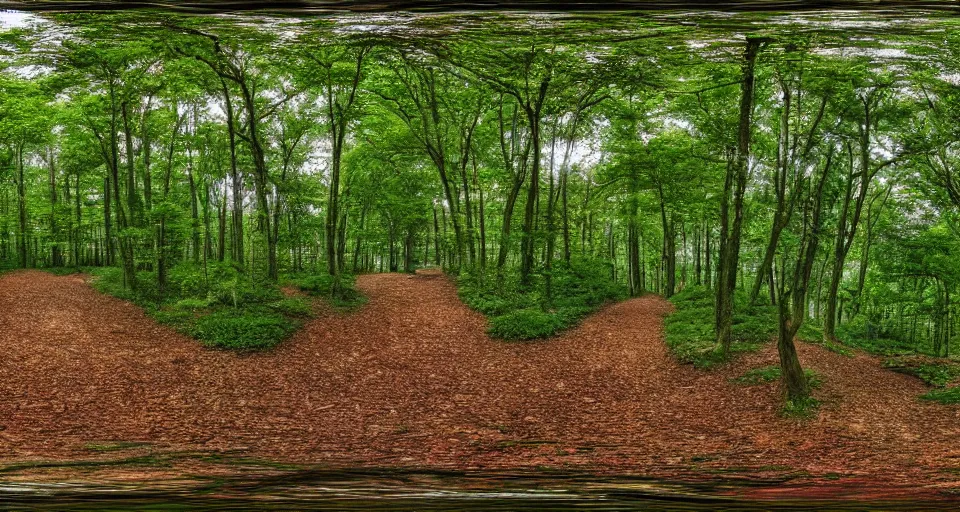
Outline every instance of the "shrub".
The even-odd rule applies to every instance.
[[[528,340],[547,337],[552,335],[558,330],[563,327],[563,323],[557,314],[530,308],[519,310],[492,318],[488,332],[491,336],[507,340]]]
[[[786,400],[780,411],[783,416],[798,419],[807,419],[815,417],[820,405],[819,401],[812,397],[807,397],[797,400]]]
[[[559,308],[568,307],[588,307],[595,308],[609,302],[621,300],[627,297],[626,290],[622,284],[617,283],[610,278],[610,264],[601,260],[581,259],[574,259],[568,264],[561,261],[557,262],[552,272],[553,299],[552,305]]]
[[[301,298],[286,298],[271,303],[267,306],[272,310],[278,313],[288,316],[304,318],[311,317],[313,314],[311,305],[309,301]]]
[[[871,354],[885,356],[899,356],[917,353],[916,347],[907,340],[898,338],[895,334],[870,321],[862,316],[858,316],[837,327],[837,337],[846,345],[863,350]]]
[[[960,377],[960,363],[919,356],[911,357],[895,357],[884,360],[883,366],[894,371],[917,377],[930,386],[943,387]]]
[[[458,295],[466,305],[490,318],[489,335],[508,340],[525,340],[548,337],[575,325],[587,315],[610,302],[621,300],[627,296],[625,287],[610,278],[610,265],[605,262],[587,259],[575,259],[569,264],[558,260],[551,271],[551,297],[548,302],[546,295],[546,273],[532,274],[530,286],[520,287],[520,275],[515,271],[507,271],[500,277],[487,275],[480,272],[462,272],[457,279]]]
[[[208,300],[195,298],[186,298],[178,301],[172,306],[177,309],[190,310],[195,310],[202,309],[206,308],[210,306],[210,302]]]
[[[782,369],[778,366],[768,366],[749,370],[739,377],[735,378],[734,381],[740,384],[747,385],[756,385],[769,383],[779,381],[782,376]],[[822,384],[822,380],[818,373],[810,369],[804,369],[804,375],[806,376],[809,387],[814,389],[819,388]]]
[[[222,309],[198,318],[191,327],[191,333],[206,346],[242,350],[263,349],[273,347],[295,331],[298,325],[279,314],[262,311],[251,311]]]
[[[43,269],[47,272],[51,273],[55,275],[62,276],[75,274],[81,272],[79,267],[68,267],[50,267]],[[2,272],[2,267],[0,267],[0,272]]]
[[[676,307],[675,311],[665,319],[665,342],[680,362],[690,363],[699,368],[708,368],[724,361],[723,353],[715,349],[716,342],[714,328],[715,315],[714,302],[714,291],[696,286],[685,289],[669,299]],[[755,351],[775,337],[777,322],[775,308],[768,306],[750,306],[744,294],[738,292],[732,328],[733,340],[730,349],[732,353],[748,352]]]
[[[286,276],[284,283],[294,286],[312,296],[323,298],[335,306],[341,308],[350,308],[357,307],[365,303],[366,299],[355,287],[355,276],[348,274],[341,274],[336,277],[325,274],[301,274]],[[339,293],[334,292],[337,277],[339,280]]]
[[[923,400],[934,401],[943,404],[960,404],[960,385],[945,389],[938,389],[932,390],[920,396]]]
[[[288,279],[292,284],[310,295],[329,295],[333,287],[334,277],[327,274],[312,274],[310,275],[290,277]]]
[[[159,293],[155,273],[138,273],[138,289],[133,291],[124,287],[121,269],[110,267],[94,269],[94,287],[104,293],[138,304],[155,320],[197,340],[206,346],[242,350],[266,349],[273,346],[285,339],[301,325],[301,319],[311,315],[309,301],[295,298],[285,298],[275,284],[253,280],[229,264],[211,264],[205,272],[202,267],[191,263],[183,263],[171,268],[168,278],[168,288],[164,296]]]

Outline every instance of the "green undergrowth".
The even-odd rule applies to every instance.
[[[82,272],[83,269],[79,267],[67,266],[62,266],[60,267],[47,267],[43,269],[46,272],[51,273],[55,275],[61,276],[70,275],[76,274]]]
[[[791,400],[789,399],[785,400],[783,405],[780,410],[780,414],[785,417],[802,420],[814,418],[816,416],[820,406],[820,402],[812,397],[808,396],[804,398]]]
[[[943,404],[960,404],[960,386],[956,386],[944,389],[934,389],[920,396],[925,400],[937,402]]]
[[[124,286],[121,269],[113,267],[96,268],[88,270],[94,277],[93,286],[102,292],[137,304],[155,320],[197,340],[207,347],[244,351],[270,349],[299,329],[313,313],[309,299],[296,297],[286,297],[276,285],[240,272],[229,264],[210,264],[206,269],[194,264],[181,264],[169,269],[167,290],[160,292],[154,272],[138,272],[138,288],[134,290]]]
[[[321,298],[336,308],[350,310],[360,307],[368,301],[355,287],[356,276],[349,274],[341,274],[335,277],[325,273],[319,274],[293,273],[283,277],[281,284],[285,286],[293,286],[314,297]]]
[[[883,366],[894,371],[914,376],[920,379],[928,385],[941,388],[960,378],[960,362],[951,360],[934,358],[926,356],[897,356],[884,360]]]
[[[837,328],[837,337],[845,346],[861,350],[873,355],[888,357],[911,355],[923,352],[923,348],[912,342],[898,337],[895,333],[885,329],[882,325],[871,322],[862,316],[858,316],[847,322],[842,323]]]
[[[715,317],[714,302],[715,292],[703,287],[689,287],[670,298],[675,307],[675,311],[665,319],[665,337],[667,345],[681,362],[692,364],[699,368],[708,368],[724,362],[723,354],[715,349],[715,336],[714,327]],[[776,308],[768,305],[749,305],[746,295],[738,292],[735,297],[733,325],[733,341],[730,348],[732,354],[756,351],[775,337],[777,323]]]
[[[757,385],[780,381],[783,372],[779,366],[767,366],[749,370],[739,377],[733,379],[736,383],[744,385]],[[810,369],[804,369],[804,373],[807,379],[808,385],[813,389],[819,388],[822,384],[822,378],[818,373]]]
[[[508,271],[500,278],[493,273],[464,272],[457,278],[458,294],[463,302],[489,319],[488,334],[495,338],[514,341],[531,340],[546,338],[578,324],[585,316],[595,311],[605,304],[627,298],[626,288],[611,279],[609,265],[601,262],[589,260],[575,260],[568,264],[558,261],[552,271],[552,294],[548,301],[546,294],[546,281],[543,273],[534,275],[530,285],[522,288],[518,273]]]

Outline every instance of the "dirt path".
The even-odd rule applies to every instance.
[[[840,481],[926,485],[927,489],[960,486],[960,409],[917,401],[925,386],[915,379],[884,370],[868,356],[844,357],[807,344],[800,347],[801,361],[824,376],[824,385],[816,394],[826,403],[817,419],[802,423],[777,416],[777,385],[742,387],[729,381],[747,368],[776,363],[774,346],[710,374],[676,364],[661,341],[662,318],[671,305],[652,295],[607,307],[558,339],[518,345],[491,340],[484,334],[485,320],[458,302],[453,284],[440,275],[364,275],[357,281],[370,303],[351,315],[323,315],[272,353],[250,355],[204,350],[195,342],[155,324],[136,307],[93,291],[81,278],[26,271],[0,276],[0,462],[90,456],[90,443],[141,440],[169,450],[242,450],[254,457],[304,463],[485,468],[565,467],[660,476],[704,475],[733,470],[756,474],[805,471],[817,476],[843,475]]]

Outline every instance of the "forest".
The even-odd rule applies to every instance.
[[[942,386],[960,376],[951,348],[958,326],[956,287],[960,282],[960,33],[953,18],[934,14],[861,23],[842,14],[758,14],[746,22],[728,14],[599,16],[481,14],[375,15],[360,18],[222,15],[200,16],[141,12],[33,14],[0,34],[0,268],[90,273],[98,289],[142,306],[153,318],[212,347],[245,350],[270,348],[290,336],[311,316],[309,301],[289,288],[317,296],[338,310],[353,311],[368,299],[353,284],[360,274],[439,268],[454,279],[462,301],[489,319],[488,333],[502,340],[548,340],[613,302],[654,293],[672,301],[676,311],[667,319],[666,341],[675,357],[699,367],[714,366],[769,341],[776,344],[779,364],[759,377],[781,380],[788,404],[803,409],[818,378],[801,367],[796,339],[843,353],[858,349],[887,358],[885,365]],[[960,387],[931,391],[938,401],[960,402]]]

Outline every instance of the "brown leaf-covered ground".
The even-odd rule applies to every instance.
[[[357,283],[370,302],[354,313],[323,312],[295,336],[270,353],[244,355],[207,349],[148,318],[138,307],[95,292],[80,275],[59,277],[32,270],[0,276],[0,465],[24,461],[86,459],[98,443],[141,442],[166,451],[230,451],[259,459],[339,467],[390,466],[486,470],[551,468],[681,479],[738,475],[789,475],[824,484],[819,491],[831,496],[863,493],[872,488],[908,495],[960,488],[960,408],[918,401],[926,387],[915,378],[882,369],[878,360],[862,354],[850,359],[813,345],[800,344],[801,361],[824,377],[816,396],[824,403],[817,418],[803,422],[779,416],[779,391],[776,384],[746,387],[730,381],[747,369],[777,363],[774,346],[709,373],[673,361],[662,340],[662,319],[672,307],[653,295],[608,306],[556,339],[532,343],[506,343],[486,337],[484,317],[466,308],[457,298],[454,285],[439,273],[363,275]],[[801,491],[784,486],[751,491],[760,496]]]

